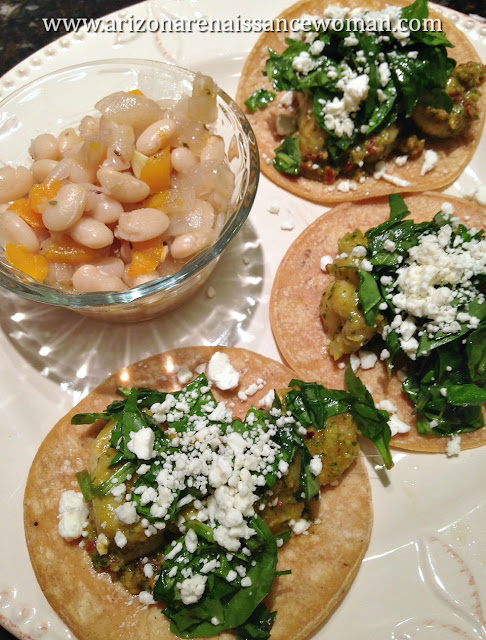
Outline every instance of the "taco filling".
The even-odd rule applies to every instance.
[[[278,94],[263,88],[256,91],[244,102],[251,112],[264,108],[277,97],[278,108],[273,110],[271,127],[282,143],[275,149],[273,165],[279,172],[332,185],[338,176],[363,182],[369,174],[402,187],[410,186],[408,181],[389,175],[379,163],[393,157],[399,167],[423,154],[422,176],[435,167],[438,157],[435,151],[426,148],[428,140],[466,139],[471,123],[479,118],[478,102],[480,95],[479,89],[486,76],[486,67],[478,62],[457,63],[446,51],[452,45],[442,31],[428,28],[428,0],[418,0],[406,7],[389,6],[377,13],[333,5],[327,7],[322,16],[303,15],[300,20],[301,26],[286,39],[287,48],[280,53],[270,48],[263,73]],[[356,183],[340,183],[340,190],[356,188]]]
[[[339,254],[327,267],[328,273],[334,277],[323,293],[319,310],[325,330],[332,339],[327,350],[335,360],[350,353],[353,368],[373,366],[378,357],[387,363],[389,376],[397,372],[403,381],[403,391],[413,404],[418,434],[430,436],[447,436],[474,431],[484,426],[482,406],[486,401],[486,241],[482,230],[469,229],[453,217],[454,207],[447,202],[431,221],[418,223],[405,219],[409,212],[402,198],[396,194],[389,197],[390,215],[389,220],[363,233],[358,229],[341,237],[338,242]],[[369,345],[370,351],[352,355],[365,345]]]
[[[251,406],[243,420],[234,417],[228,402],[216,402],[204,372],[179,391],[170,393],[146,389],[118,389],[123,399],[111,403],[104,412],[76,414],[72,419],[72,424],[89,424],[101,419],[107,423],[92,443],[90,469],[76,474],[82,494],[71,490],[61,494],[59,532],[67,541],[83,536],[81,544],[90,555],[95,570],[108,573],[147,606],[161,600],[173,633],[184,638],[211,636],[231,629],[243,638],[268,638],[276,613],[268,611],[263,603],[276,576],[277,551],[292,536],[312,533],[312,528],[320,523],[311,516],[312,503],[320,497],[320,486],[337,483],[359,454],[358,433],[373,440],[388,467],[393,464],[388,447],[390,436],[387,412],[376,410],[370,395],[349,367],[347,374],[348,391],[333,391],[316,384],[293,381],[278,394],[270,390],[258,407]]]

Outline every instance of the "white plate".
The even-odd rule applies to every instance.
[[[47,603],[37,585],[23,540],[22,499],[28,470],[36,450],[49,429],[78,399],[113,371],[129,363],[171,347],[194,344],[218,344],[244,346],[272,357],[278,357],[268,321],[268,299],[277,265],[298,233],[325,210],[282,191],[262,176],[257,197],[248,221],[220,262],[209,283],[216,289],[216,297],[210,301],[203,290],[193,301],[170,316],[138,325],[113,327],[2,294],[0,326],[0,444],[2,544],[0,548],[0,623],[20,638],[56,640],[73,637]],[[486,478],[486,447],[461,453],[458,458],[394,452],[395,467],[388,477],[383,475],[374,456],[368,458],[373,493],[375,520],[370,547],[362,568],[345,599],[314,637],[369,640],[486,640],[486,613],[480,604],[486,602],[486,504],[484,487]],[[58,68],[89,60],[119,57],[162,59],[211,74],[226,91],[234,95],[242,63],[258,34],[90,34],[68,35],[32,56],[0,79],[0,97],[30,80]],[[235,17],[224,0],[150,0],[113,15],[121,19],[133,14],[136,19],[187,16]],[[484,137],[469,167],[447,192],[460,196],[479,183],[486,163],[486,141]],[[463,30],[486,60],[486,27],[454,11],[439,9]],[[287,0],[247,0],[239,10],[242,17],[269,19],[289,4]],[[280,230],[282,219],[293,219],[293,231]],[[281,207],[278,216],[266,210],[274,203]]]

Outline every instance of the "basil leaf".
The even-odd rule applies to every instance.
[[[285,137],[283,141],[279,147],[275,149],[275,156],[273,161],[274,167],[279,171],[291,175],[299,175],[301,156],[298,140],[293,137]]]
[[[268,104],[274,100],[276,94],[265,89],[261,88],[254,92],[244,103],[251,112],[255,112],[259,109],[265,108]]]

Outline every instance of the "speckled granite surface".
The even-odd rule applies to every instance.
[[[36,51],[64,34],[64,30],[60,29],[57,33],[46,33],[41,18],[60,17],[68,18],[75,17],[96,18],[132,5],[134,2],[123,0],[67,0],[8,0],[0,2],[0,76],[27,57]],[[473,14],[486,18],[486,0],[439,0],[439,3],[467,14]],[[0,640],[13,640],[15,639],[0,626]]]
[[[64,34],[64,29],[60,29],[57,33],[46,33],[41,18],[61,17],[65,18],[76,17],[97,18],[135,3],[125,0],[72,0],[68,2],[64,0],[7,0],[0,3],[0,77],[8,70],[36,51]],[[439,0],[439,3],[465,13],[478,15],[486,18],[486,0]]]

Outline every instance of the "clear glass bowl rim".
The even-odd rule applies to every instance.
[[[239,207],[227,221],[215,243],[186,263],[174,274],[156,279],[121,292],[108,292],[69,294],[39,283],[20,280],[0,262],[0,286],[24,297],[48,304],[69,308],[82,308],[124,304],[165,291],[170,292],[184,283],[218,257],[240,229],[248,216],[256,195],[259,181],[259,154],[255,135],[243,112],[235,101],[218,86],[218,97],[234,112],[248,139],[249,149],[247,191]],[[4,98],[0,103],[0,111],[17,98],[37,85],[84,68],[94,68],[106,65],[159,67],[176,69],[194,79],[196,73],[182,67],[164,62],[138,58],[115,58],[92,61],[69,66],[43,75],[24,85]]]

